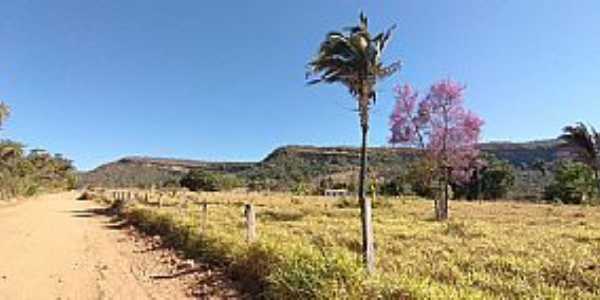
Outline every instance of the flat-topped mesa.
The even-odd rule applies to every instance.
[[[185,174],[193,169],[201,169],[211,172],[235,175],[247,183],[255,181],[268,181],[282,188],[292,188],[300,182],[316,184],[323,179],[330,179],[348,181],[356,178],[356,172],[360,162],[359,147],[333,146],[325,147],[290,145],[277,148],[259,162],[215,162],[200,160],[131,156],[101,166],[92,171],[83,173],[81,177],[82,183],[109,187],[122,186],[160,186],[177,182]],[[517,187],[521,181],[528,186],[534,185],[540,190],[550,179],[539,176],[539,163],[543,162],[548,168],[561,157],[557,139],[522,143],[502,142],[481,143],[480,149],[510,163],[517,171]],[[373,147],[368,150],[370,174],[379,178],[391,178],[406,170],[407,164],[418,155],[419,150],[408,147]]]
[[[186,172],[191,169],[202,168],[227,172],[234,172],[249,168],[256,164],[252,162],[217,162],[198,160],[167,158],[136,156],[129,156],[118,160],[116,163],[129,164],[137,164],[151,166],[155,166],[163,168],[170,168],[174,170],[184,171]]]
[[[493,142],[481,143],[478,147],[484,152],[489,153],[516,166],[530,165],[539,160],[549,162],[556,160],[560,156],[559,146],[561,142],[556,139],[547,139],[528,142]],[[273,162],[282,157],[300,157],[308,159],[320,158],[326,160],[344,158],[353,158],[358,157],[360,148],[348,146],[325,147],[290,145],[278,148],[269,154],[263,161],[263,163]],[[418,149],[407,147],[372,147],[368,149],[370,162],[379,160],[392,161],[397,160],[393,156],[403,157],[404,159],[413,157],[419,153]]]

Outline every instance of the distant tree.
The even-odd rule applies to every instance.
[[[532,164],[531,167],[536,170],[541,171],[539,172],[543,175],[541,176],[546,176],[547,172],[547,168],[546,163],[544,160],[540,159],[536,159]]]
[[[217,177],[213,174],[199,169],[189,171],[180,181],[180,185],[187,188],[192,191],[217,191],[219,190]]]
[[[509,192],[513,186],[515,181],[515,172],[514,168],[508,161],[497,159],[493,154],[485,153],[480,153],[480,157],[475,161],[475,165],[471,166],[469,170],[470,173],[467,181],[460,180],[452,183],[455,193],[456,198],[465,198],[469,200],[483,199],[490,200],[502,199],[507,197]]]
[[[181,179],[179,180],[175,178],[168,178],[170,179],[166,179],[161,185],[163,188],[176,189],[180,187],[181,187],[180,181]],[[145,188],[143,184],[141,188]]]
[[[392,28],[373,37],[369,31],[367,18],[361,13],[359,26],[346,28],[347,33],[337,32],[330,32],[320,46],[318,53],[308,65],[309,69],[306,77],[313,76],[317,78],[308,82],[309,84],[326,83],[339,83],[347,87],[351,95],[357,99],[359,117],[362,134],[361,160],[358,190],[358,196],[361,208],[363,241],[363,260],[369,273],[373,272],[375,267],[375,260],[372,221],[371,202],[365,195],[366,191],[367,163],[367,138],[369,126],[369,111],[372,103],[376,103],[376,92],[375,88],[377,81],[391,75],[399,69],[400,64],[396,62],[386,67],[382,61],[382,54],[391,36]]]
[[[408,165],[405,180],[410,186],[413,192],[418,196],[435,199],[436,196],[434,184],[436,173],[436,163],[429,159],[429,158],[425,156],[415,160]]]
[[[66,159],[62,155],[50,156],[45,150],[43,156],[41,152],[33,150],[27,155],[23,144],[9,140],[0,140],[0,194],[2,198],[23,195],[29,196],[34,194],[42,189],[51,191],[71,188],[76,180],[75,171],[71,161]],[[0,126],[2,126],[10,115],[10,108],[4,103],[0,101]]]
[[[273,190],[276,190],[278,185],[277,181],[272,179],[267,176],[258,176],[260,177],[255,177],[250,180],[247,185],[248,190],[251,191],[262,192],[264,191],[269,192]]]
[[[383,185],[381,185],[380,189],[380,193],[384,195],[394,196],[398,196],[402,195],[406,193],[406,183],[405,179],[400,176],[398,176],[391,179],[387,180],[384,181]]]
[[[513,186],[515,181],[515,177],[513,168],[508,162],[494,158],[489,161],[486,166],[481,172],[480,179],[481,192],[484,199],[498,199],[505,198],[510,190]]]
[[[185,176],[183,176],[179,182],[180,186],[187,188],[192,191],[207,191],[211,192],[220,191],[227,191],[242,186],[242,182],[236,177],[232,175],[226,175],[218,174],[199,169],[189,171]]]
[[[409,85],[400,86],[396,90],[396,105],[390,118],[391,134],[390,143],[395,144],[409,144],[416,145],[426,150],[426,155],[428,159],[435,163],[435,171],[443,183],[443,196],[440,201],[436,201],[436,216],[438,220],[448,219],[448,199],[450,195],[449,184],[453,181],[467,181],[469,177],[466,171],[479,154],[477,146],[483,121],[473,113],[463,108],[465,86],[451,80],[443,80],[432,85],[427,95],[419,100],[419,94]]]
[[[294,195],[299,196],[303,196],[307,195],[311,192],[310,190],[310,186],[307,184],[303,182],[298,182],[294,188],[293,186],[292,192]]]
[[[592,197],[596,192],[596,186],[593,174],[593,170],[587,165],[580,162],[564,161],[559,164],[555,174],[553,183],[546,187],[545,194],[545,199],[554,201],[558,200],[568,204],[579,204],[583,203],[585,199]]]
[[[10,110],[9,106],[4,103],[5,102],[0,102],[0,128],[3,126],[6,120],[10,115]]]
[[[238,177],[234,175],[230,174],[226,174],[222,175],[220,173],[217,177],[219,185],[219,190],[224,191],[228,191],[244,186],[244,182]]]
[[[599,189],[600,189],[600,179],[599,175],[600,171],[600,135],[593,126],[587,126],[580,122],[573,126],[568,126],[562,129],[564,133],[558,138],[565,143],[561,146],[575,155],[574,159],[587,165],[592,170],[594,179]]]
[[[23,144],[9,140],[2,140],[0,143],[0,162],[7,162],[17,158],[23,157],[25,150],[24,151],[25,146]]]
[[[332,178],[331,177],[327,177],[322,179],[319,181],[318,193],[322,195],[326,190],[330,189],[334,186],[334,182]]]

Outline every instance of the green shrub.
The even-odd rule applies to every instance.
[[[0,190],[2,194],[9,197],[22,196],[31,196],[44,191],[52,191],[63,190],[72,188],[75,179],[74,168],[71,161],[66,159],[61,155],[52,155],[46,151],[42,150],[33,150],[26,154],[23,144],[8,140],[2,140],[0,143],[0,176],[2,179],[0,182]]]
[[[596,193],[596,186],[592,170],[586,165],[582,163],[566,161],[560,163],[556,171],[554,180],[545,190],[545,199],[553,201],[560,201],[567,204],[581,204],[585,198],[592,198]]]
[[[488,166],[481,173],[481,193],[484,199],[498,199],[505,198],[512,187],[514,185],[515,179],[514,171],[512,167],[508,162],[495,159],[488,162]]]
[[[383,195],[396,196],[404,195],[405,194],[409,194],[410,186],[403,177],[398,176],[390,180],[385,181],[381,187],[379,192]]]
[[[482,157],[487,164],[477,173],[473,173],[468,183],[466,184],[457,184],[453,185],[456,198],[465,198],[469,200],[480,199],[493,200],[506,198],[514,185],[515,181],[515,172],[512,166],[506,161],[497,159],[492,155],[483,155]]]
[[[209,172],[203,170],[197,169],[191,171],[182,178],[179,183],[183,187],[185,187],[192,191],[207,191],[211,192],[220,191],[227,191],[243,185],[239,179],[233,175],[223,175]]]
[[[427,198],[435,198],[437,193],[436,185],[435,172],[435,168],[434,163],[427,159],[417,159],[409,164],[407,173],[405,176],[404,180],[411,188],[414,193],[419,196]]]
[[[292,193],[293,194],[297,196],[304,196],[310,194],[311,190],[310,186],[307,184],[303,182],[299,182],[293,187],[291,191]]]

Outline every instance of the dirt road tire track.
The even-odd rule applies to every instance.
[[[109,218],[95,214],[94,211],[100,209],[99,205],[89,201],[77,201],[75,192],[42,196],[7,207],[0,207],[0,299],[153,299],[189,299],[193,278],[184,278],[172,280],[150,280],[152,273],[169,272],[168,265],[164,261],[168,255],[155,251],[143,251],[144,246],[143,241],[123,230],[112,228]]]

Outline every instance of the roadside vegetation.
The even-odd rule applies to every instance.
[[[32,196],[38,193],[55,191],[74,188],[76,185],[76,178],[75,170],[71,161],[58,154],[53,155],[42,149],[35,149],[27,151],[25,145],[15,141],[4,139],[0,141],[0,200],[5,200],[21,196]],[[4,103],[0,103],[0,124],[2,126],[10,114],[10,108]]]
[[[278,299],[337,299],[341,298],[432,299],[513,299],[517,298],[592,299],[600,297],[600,207],[521,203],[504,201],[484,203],[453,201],[450,220],[436,223],[430,202],[419,198],[380,198],[374,204],[374,229],[377,234],[376,245],[378,273],[366,277],[361,262],[360,214],[356,200],[281,194],[266,195],[257,193],[191,193],[162,195],[162,207],[158,206],[158,194],[150,194],[146,202],[142,196],[150,192],[138,192],[140,201],[131,202],[121,213],[133,224],[148,234],[161,235],[166,243],[184,251],[188,256],[225,267],[234,278],[244,282],[260,296]],[[252,243],[246,242],[243,208],[245,202],[254,204],[257,210],[258,240]],[[202,208],[205,202],[208,206],[208,218],[204,222]],[[105,192],[103,197],[111,203],[111,193]]]

